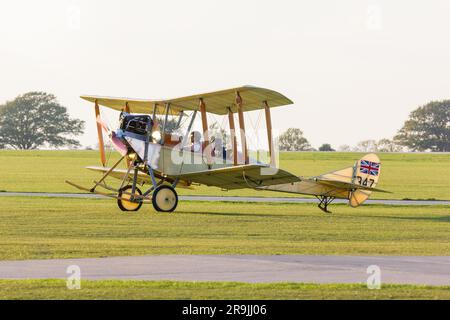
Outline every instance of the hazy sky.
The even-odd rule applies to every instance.
[[[287,1],[239,0],[141,1],[137,0],[119,1],[68,0],[12,1],[0,0],[0,104],[32,89],[54,93],[73,116],[87,121],[86,134],[81,138],[83,145],[95,144],[95,130],[92,106],[78,97],[82,94],[89,94],[146,98],[170,98],[248,84],[275,89],[295,101],[295,105],[273,109],[273,127],[283,130],[289,127],[300,127],[315,148],[326,141],[337,147],[343,144],[355,145],[360,140],[393,136],[413,109],[430,101],[450,98],[450,0],[417,1],[343,0]]]

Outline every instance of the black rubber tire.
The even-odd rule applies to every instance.
[[[162,185],[157,187],[154,191],[152,195],[152,203],[155,210],[159,212],[172,212],[176,209],[178,202],[178,197],[177,193],[173,187],[169,185]],[[161,203],[158,204],[158,201],[161,201],[161,195],[166,196],[164,205],[165,204],[170,205],[169,207],[165,206],[163,209]]]
[[[122,199],[117,199],[117,203],[119,208],[123,211],[138,211],[141,207],[143,203],[141,202],[135,204],[137,205],[135,208],[131,209],[126,207],[122,202],[123,201]],[[132,187],[131,185],[128,185],[119,190],[119,196],[120,198],[122,197],[122,193],[123,191],[127,191],[131,193]],[[139,195],[143,195],[141,191],[137,186],[135,190]]]

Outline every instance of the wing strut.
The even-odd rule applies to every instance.
[[[233,163],[236,167],[237,163],[238,165],[237,160],[237,144],[236,133],[235,128],[234,115],[230,107],[228,107],[228,114],[230,131],[232,143],[233,155]]]
[[[246,136],[245,125],[243,109],[243,101],[238,91],[236,93],[236,106],[237,104],[239,122],[241,139],[242,151],[242,153],[244,157],[244,164],[248,164],[249,163],[249,159],[246,141]]]
[[[97,129],[99,145],[99,149],[101,162],[104,168],[106,165],[106,159],[104,145],[102,128],[101,123],[99,106],[96,99],[95,104],[95,113],[96,117]]]
[[[206,155],[208,167],[208,169],[211,169],[212,162],[210,149],[209,146],[209,139],[208,124],[206,110],[206,105],[204,102],[203,98],[199,98],[199,106],[201,114],[202,123],[203,135],[204,142],[203,145],[202,152],[206,151]]]
[[[268,140],[269,152],[270,160],[270,164],[271,166],[275,166],[275,154],[273,144],[272,129],[272,125],[270,109],[268,104],[266,100],[262,103],[264,104],[266,123],[267,134]]]

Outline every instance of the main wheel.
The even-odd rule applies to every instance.
[[[126,200],[131,198],[132,189],[132,185],[128,185],[119,190],[119,198],[117,201],[119,208],[123,211],[138,211],[142,205],[142,201],[139,199],[137,199],[137,202],[128,201]],[[136,187],[134,195],[142,195],[142,193],[140,189]]]
[[[170,212],[174,211],[177,206],[178,202],[178,198],[177,194],[175,190],[172,186],[166,185],[161,185],[154,190],[152,197],[152,203],[155,210],[161,212]]]

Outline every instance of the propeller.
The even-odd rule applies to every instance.
[[[97,126],[100,126],[105,132],[109,138],[114,149],[119,152],[122,156],[126,155],[128,150],[125,144],[119,139],[114,131],[112,131],[102,119],[98,117],[96,121],[97,121]]]

